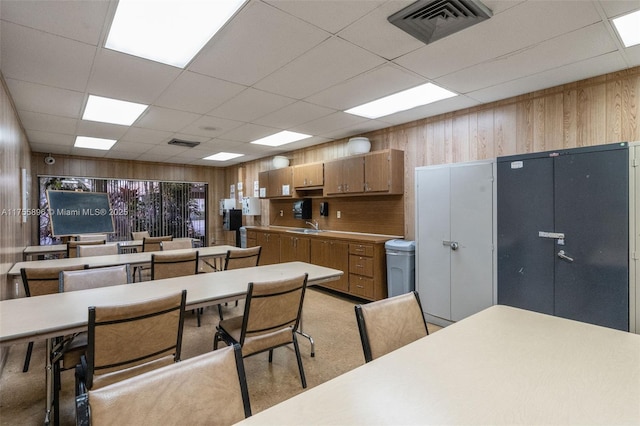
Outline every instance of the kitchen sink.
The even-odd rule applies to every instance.
[[[298,229],[294,229],[286,231],[288,232],[305,234],[319,234],[317,233],[325,232],[324,230],[320,230],[304,228],[300,228]]]

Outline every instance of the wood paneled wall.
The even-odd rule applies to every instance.
[[[421,166],[489,159],[499,156],[640,140],[640,131],[638,127],[640,94],[640,66],[630,69],[519,96],[504,100],[408,123],[365,134],[372,141],[372,150],[393,148],[405,151],[404,235],[408,239],[414,239],[415,204],[414,187],[414,169]],[[333,142],[287,153],[292,165],[333,159],[346,156],[347,138]],[[258,173],[271,167],[270,158],[243,164],[245,182],[257,180]],[[261,223],[269,224],[269,209],[263,200]],[[231,169],[229,175],[237,174]],[[381,213],[378,222],[384,219]]]
[[[30,150],[25,133],[17,117],[14,106],[8,92],[4,79],[0,73],[0,212],[4,209],[21,209],[21,169],[30,170]],[[8,280],[6,274],[15,262],[22,260],[22,251],[30,240],[30,229],[28,224],[23,224],[19,216],[11,214],[0,215],[0,236],[1,240],[0,261],[0,300],[15,297],[15,287],[13,281]],[[0,351],[0,374],[2,371],[8,349],[3,347]]]
[[[210,245],[215,243],[226,244],[227,234],[221,231],[222,222],[218,213],[218,200],[224,197],[225,170],[221,168],[160,163],[143,162],[97,158],[91,158],[55,155],[56,161],[53,165],[44,164],[44,157],[48,154],[38,153],[32,153],[32,172],[34,177],[32,187],[33,194],[37,194],[39,190],[37,177],[42,175],[124,179],[190,182],[208,182],[208,218],[209,230],[208,241]],[[37,220],[33,220],[31,225],[33,232],[32,244],[38,245]]]

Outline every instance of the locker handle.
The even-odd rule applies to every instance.
[[[573,262],[574,260],[573,258],[566,255],[564,250],[560,250],[557,254],[558,257],[569,262]]]
[[[444,245],[442,246],[448,246],[454,251],[458,249],[459,247],[459,243],[455,241],[449,241],[443,240],[442,244]]]

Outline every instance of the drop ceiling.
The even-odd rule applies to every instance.
[[[387,21],[387,17],[414,2],[399,0],[249,0],[227,25],[206,45],[184,70],[105,49],[104,44],[117,1],[0,0],[0,68],[32,149],[37,152],[197,165],[226,166],[262,158],[423,118],[640,65],[640,46],[624,48],[609,20],[640,7],[640,1],[544,1],[486,0],[482,2],[493,12],[492,18],[426,46]],[[460,95],[451,99],[372,120],[348,114],[343,110],[431,81]],[[89,94],[151,105],[131,127],[81,120]],[[248,143],[282,130],[310,134],[314,137],[275,148]],[[119,140],[110,151],[100,151],[72,147],[77,135]],[[221,151],[241,153],[245,156],[221,163],[201,159]],[[167,145],[173,138],[201,142],[194,148]]]

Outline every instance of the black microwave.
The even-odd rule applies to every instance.
[[[312,219],[312,212],[311,199],[305,198],[306,199],[295,200],[293,204],[293,213],[294,219]]]

